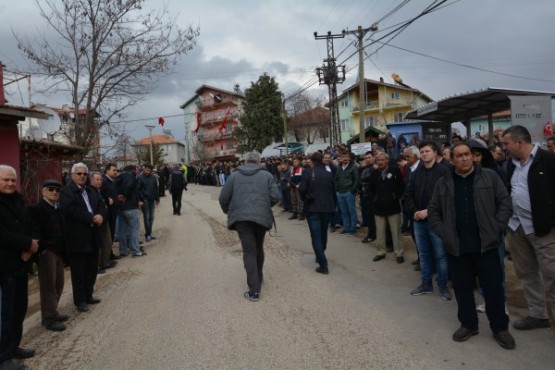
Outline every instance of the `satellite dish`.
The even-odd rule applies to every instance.
[[[61,123],[62,123],[58,113],[51,109],[43,106],[39,106],[41,107],[36,107],[36,109],[44,113],[48,114],[49,117],[46,119],[39,119],[37,123],[41,130],[47,134],[47,135],[51,135],[55,133],[60,130]]]

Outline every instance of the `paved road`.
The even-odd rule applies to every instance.
[[[547,329],[531,332],[513,332],[517,342],[517,350],[507,351],[498,346],[492,338],[485,317],[481,317],[480,334],[465,343],[455,343],[450,338],[457,326],[455,302],[443,302],[438,295],[411,297],[408,293],[418,282],[418,276],[408,263],[399,266],[390,255],[383,261],[373,264],[374,246],[360,243],[359,239],[331,235],[328,250],[331,275],[323,276],[314,272],[315,265],[306,224],[299,221],[290,221],[276,208],[277,236],[267,237],[265,279],[261,300],[256,303],[246,301],[242,296],[246,286],[240,247],[236,235],[226,229],[226,219],[216,202],[219,189],[191,185],[184,195],[184,210],[181,217],[172,215],[169,197],[165,197],[157,210],[154,231],[160,239],[146,244],[146,258],[126,258],[98,279],[96,293],[103,301],[86,313],[78,313],[71,304],[71,287],[68,281],[61,303],[62,311],[71,315],[66,332],[54,333],[42,329],[37,313],[27,319],[23,345],[37,349],[37,356],[24,362],[32,369],[327,369],[551,369],[555,360],[555,330]],[[522,314],[522,310],[511,308],[511,317]],[[410,248],[407,261],[414,257]]]

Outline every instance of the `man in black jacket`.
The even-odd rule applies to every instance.
[[[453,152],[454,168],[437,181],[432,197],[428,205],[428,221],[430,229],[442,239],[444,248],[448,256],[448,262],[458,307],[457,315],[461,326],[453,334],[452,339],[457,342],[462,342],[478,334],[478,319],[474,295],[474,290],[477,278],[483,290],[487,315],[494,338],[500,346],[506,349],[515,349],[515,342],[508,330],[509,317],[505,312],[505,299],[502,281],[502,271],[498,248],[512,210],[509,196],[501,178],[492,170],[474,165],[470,147],[465,143],[454,145]]]
[[[88,304],[99,304],[101,300],[93,296],[93,291],[97,276],[99,253],[102,243],[101,226],[108,213],[101,197],[87,185],[88,169],[84,163],[77,163],[72,166],[71,175],[71,180],[67,186],[62,189],[60,200],[60,209],[66,221],[65,239],[70,261],[74,304],[80,312],[89,311]]]
[[[172,197],[173,215],[181,215],[182,198],[183,190],[186,185],[185,174],[181,171],[180,167],[176,165],[170,175],[169,180],[169,191]]]
[[[39,229],[39,233],[38,272],[42,325],[53,331],[62,331],[66,329],[63,323],[69,316],[59,314],[57,307],[64,288],[64,260],[66,256],[64,237],[64,222],[59,207],[60,192],[62,185],[56,180],[51,179],[45,181],[42,185],[42,199],[35,205],[29,208],[29,214]]]
[[[39,248],[38,239],[35,238],[32,222],[23,205],[23,199],[16,189],[17,183],[16,170],[12,167],[5,165],[0,165],[0,276],[1,310],[0,359],[0,368],[13,370],[22,369],[22,365],[11,360],[15,358],[26,358],[34,356],[34,351],[23,349],[19,347],[22,338],[23,328],[23,322],[27,311],[28,299],[28,274],[24,264]]]
[[[115,242],[116,223],[118,212],[118,205],[116,183],[118,173],[117,170],[117,166],[113,163],[108,163],[105,168],[104,174],[102,180],[102,185],[101,190],[102,196],[106,199],[108,211],[108,225],[110,229],[110,234],[112,242]],[[117,260],[120,257],[115,256],[112,251],[109,257],[113,260]],[[110,246],[110,250],[112,250],[112,246]]]
[[[124,167],[122,172],[117,178],[116,184],[117,198],[119,202],[118,225],[118,232],[120,256],[123,257],[127,256],[130,250],[134,257],[146,256],[146,252],[141,252],[139,244],[140,221],[139,218],[139,198],[137,188],[137,180],[135,172],[136,169],[134,165],[129,165]]]
[[[440,238],[428,226],[428,204],[432,196],[435,184],[448,171],[447,167],[436,162],[437,154],[437,148],[429,141],[424,141],[419,144],[420,154],[420,160],[423,165],[419,166],[412,174],[403,198],[406,209],[411,218],[411,222],[414,232],[421,270],[421,284],[410,292],[414,296],[424,294],[433,293],[432,281],[434,268],[437,274],[437,282],[439,295],[445,300],[451,300],[451,294],[447,285],[448,281],[448,269],[447,258]]]
[[[386,254],[386,225],[389,224],[391,232],[397,263],[403,263],[404,259],[403,254],[404,248],[401,236],[401,214],[400,199],[404,190],[404,181],[398,168],[388,166],[389,158],[387,154],[383,152],[379,152],[375,157],[377,169],[370,175],[369,184],[369,190],[372,196],[377,238],[376,242],[377,254],[373,259],[374,263],[385,258]]]
[[[150,164],[145,164],[143,172],[138,179],[138,192],[140,201],[142,205],[143,218],[145,230],[145,239],[148,243],[153,239],[157,239],[152,235],[153,221],[154,223],[155,208],[159,203],[160,200],[157,180],[153,174],[153,166]]]
[[[546,298],[555,309],[555,154],[542,149],[532,143],[530,134],[525,127],[516,125],[505,130],[502,138],[505,149],[512,157],[507,163],[508,176],[513,204],[513,214],[509,222],[508,243],[517,276],[522,284],[524,293],[528,306],[528,317],[515,321],[513,327],[519,330],[527,330],[539,328],[546,328],[550,326],[546,304]]]

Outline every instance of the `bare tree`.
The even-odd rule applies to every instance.
[[[174,65],[195,46],[199,33],[199,28],[188,27],[184,29],[178,28],[175,17],[171,19],[165,6],[154,12],[147,12],[142,9],[145,0],[119,0],[115,1],[97,0],[35,0],[40,13],[50,28],[54,30],[58,38],[52,41],[41,36],[29,39],[16,35],[19,49],[37,66],[37,73],[47,77],[46,90],[55,92],[64,91],[70,93],[75,117],[75,145],[87,147],[94,141],[93,135],[97,135],[112,117],[121,117],[124,110],[133,105],[156,87],[156,81],[160,76],[171,73]]]
[[[311,96],[305,93],[301,93],[293,98],[289,104],[289,108],[290,118],[288,126],[293,129],[296,141],[301,142],[305,142],[312,145],[318,135],[325,143],[329,133],[329,124],[330,126],[329,110],[322,106],[322,99]]]

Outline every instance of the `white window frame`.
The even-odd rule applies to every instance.
[[[400,95],[399,92],[395,91],[391,93],[391,99],[394,100],[398,100],[400,99]]]
[[[341,132],[344,132],[349,130],[349,119],[343,119],[341,120],[340,121],[340,128]]]

